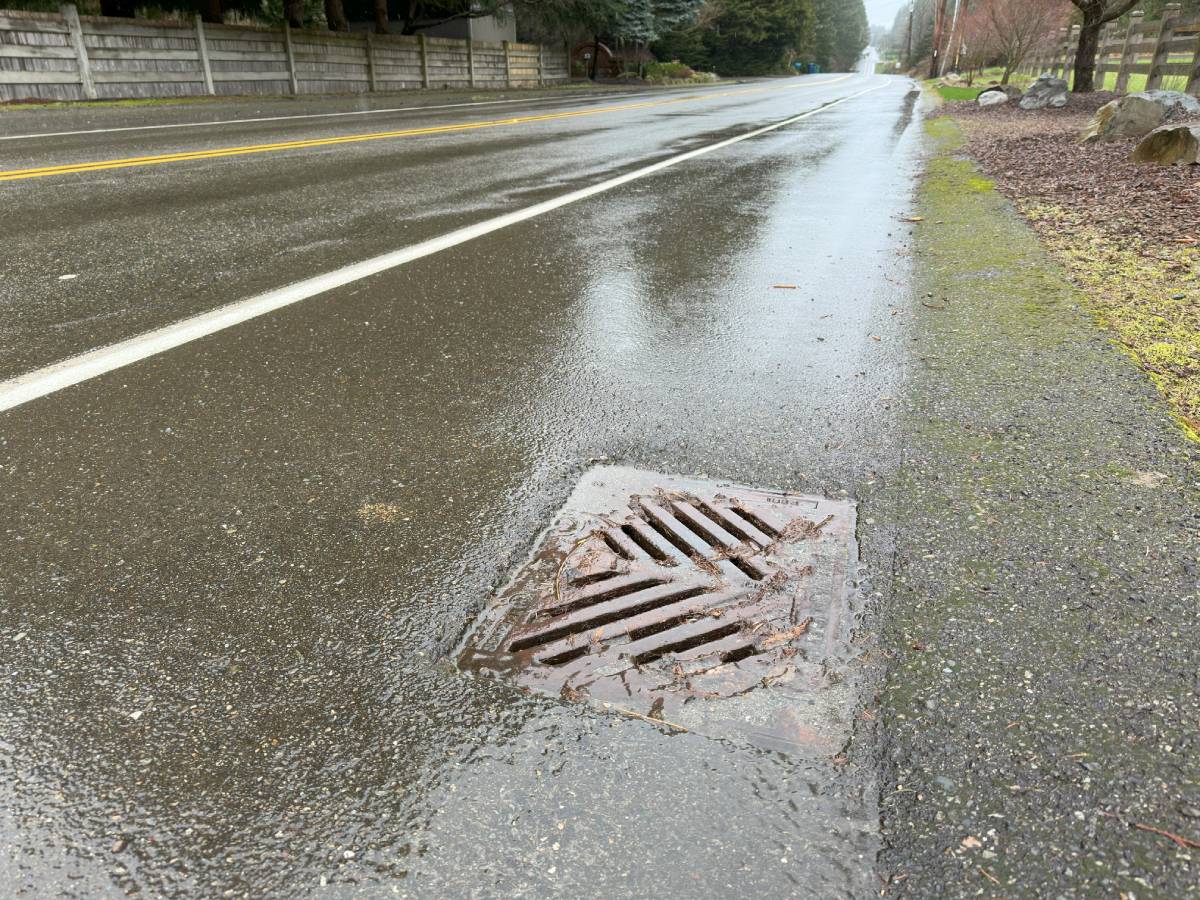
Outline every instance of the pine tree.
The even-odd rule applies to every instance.
[[[827,71],[848,71],[854,67],[869,42],[869,24],[863,0],[814,0],[816,21],[811,48],[812,59]]]

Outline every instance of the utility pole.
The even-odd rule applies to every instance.
[[[954,12],[951,25],[949,41],[947,43],[946,53],[942,56],[940,68],[938,74],[940,76],[944,75],[947,61],[953,56],[953,51],[957,30],[961,5],[961,0],[955,0]]]
[[[946,4],[949,0],[934,0],[934,25],[929,78],[937,78],[940,74],[940,61],[941,45],[944,34],[946,14]]]

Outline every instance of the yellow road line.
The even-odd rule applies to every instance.
[[[106,170],[132,168],[178,162],[229,157],[424,135],[442,134],[520,125],[650,108],[730,96],[774,91],[781,88],[754,87],[706,94],[556,113],[524,116],[430,127],[358,134],[336,137],[190,151],[41,167],[0,171],[0,181],[12,181]],[[802,82],[787,87],[817,87],[835,83],[851,76],[816,83]]]

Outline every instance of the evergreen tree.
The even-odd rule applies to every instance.
[[[662,34],[690,26],[695,23],[704,4],[704,0],[653,0],[658,31]]]
[[[799,53],[811,40],[814,23],[812,0],[708,0],[693,24],[665,35],[655,46],[655,53],[662,59],[679,59],[695,68],[714,69],[722,74],[749,75],[776,74],[786,70]]]
[[[629,43],[648,44],[659,37],[659,25],[653,0],[626,0],[624,9],[617,14],[609,31],[616,40]]]
[[[812,59],[826,71],[851,71],[869,42],[869,23],[863,0],[814,0],[815,24],[810,48]]]

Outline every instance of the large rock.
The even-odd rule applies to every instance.
[[[987,107],[1000,105],[1008,103],[1011,98],[1007,92],[999,90],[989,90],[981,93],[977,98],[977,104],[982,107]]]
[[[1037,80],[1025,93],[1020,102],[1020,108],[1027,110],[1036,110],[1046,108],[1064,108],[1068,102],[1068,85],[1066,81],[1049,73],[1043,73]]]
[[[1180,92],[1157,90],[1132,94],[1114,100],[1099,109],[1087,127],[1080,135],[1081,142],[1089,143],[1112,141],[1124,137],[1142,137],[1165,123],[1182,118],[1200,116],[1200,100]]]
[[[984,92],[999,91],[1006,93],[1010,99],[1020,99],[1022,95],[1021,89],[1011,84],[1001,84],[993,81],[984,88]]]
[[[1200,164],[1200,123],[1167,125],[1160,127],[1144,137],[1135,148],[1131,155],[1130,160],[1135,163],[1164,165],[1187,164]]]

